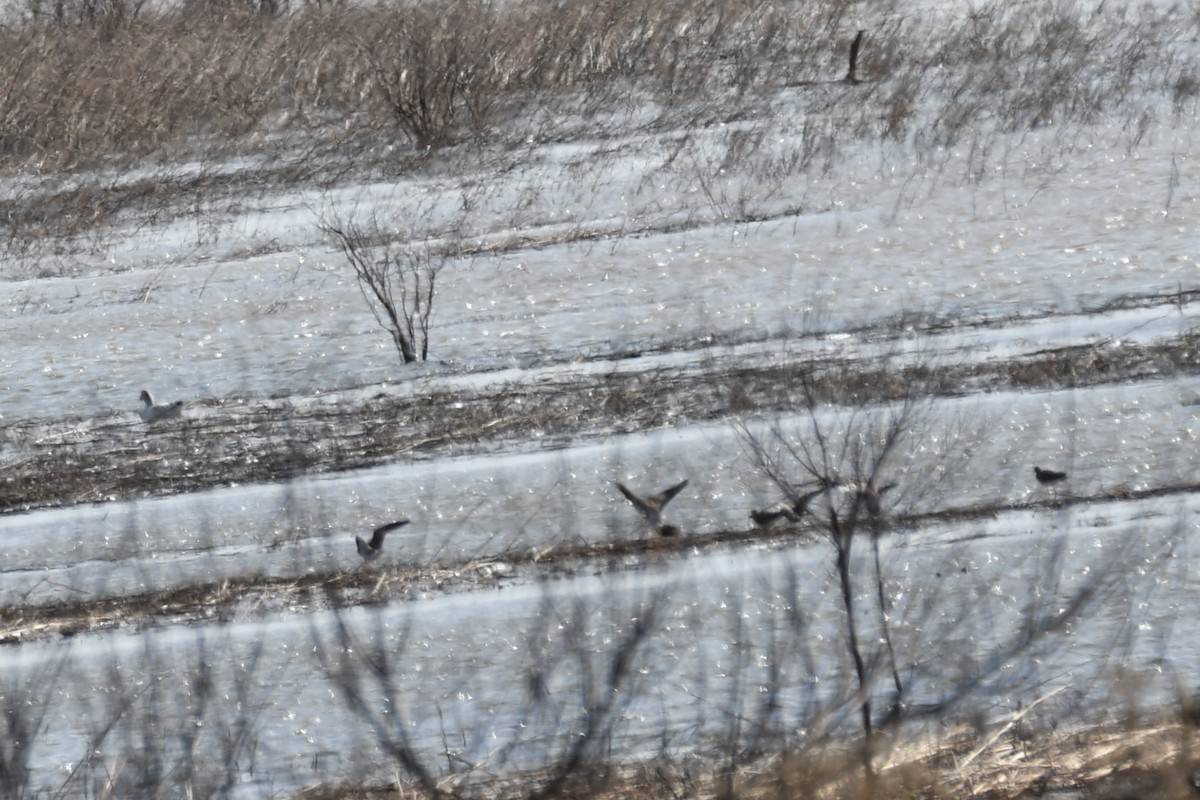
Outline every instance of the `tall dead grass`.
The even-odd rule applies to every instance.
[[[1195,108],[1200,68],[1187,42],[1200,37],[1200,18],[1180,8],[1091,11],[1076,3],[989,2],[962,14],[898,13],[891,6],[863,11],[838,0],[791,4],[723,0],[578,3],[403,0],[362,4],[287,4],[272,0],[139,4],[116,0],[31,0],[0,20],[0,175],[14,178],[0,193],[0,231],[13,252],[37,253],[51,243],[84,248],[118,219],[198,213],[220,192],[291,185],[318,177],[328,185],[350,174],[395,174],[429,162],[430,153],[459,144],[457,159],[485,146],[519,159],[527,144],[643,132],[683,131],[748,120],[780,122],[781,106],[798,118],[784,133],[732,132],[728,157],[713,164],[699,158],[694,176],[721,218],[748,220],[801,207],[787,198],[796,176],[829,174],[864,142],[898,150],[937,179],[958,147],[969,148],[968,181],[992,174],[1022,131],[1051,127],[1061,150],[1087,145],[1097,122],[1115,121],[1132,149],[1168,114],[1179,120]],[[866,29],[854,83],[844,81],[850,44],[858,29]],[[254,155],[254,172],[236,172],[228,158]],[[730,170],[756,179],[744,185],[725,179]]]
[[[676,62],[686,60],[694,77],[671,86],[698,85],[706,63],[728,58],[756,59],[764,54],[746,46],[785,38],[783,13],[719,0],[697,4],[674,0],[643,4],[560,4],[532,2],[503,7],[473,0],[416,3],[324,7],[309,4],[284,13],[264,13],[261,6],[235,3],[189,4],[174,7],[80,6],[71,13],[26,13],[0,28],[0,167],[35,162],[41,169],[62,169],[167,151],[205,137],[229,143],[250,132],[293,125],[303,127],[332,121],[405,134],[420,147],[445,144],[502,121],[503,97],[515,91],[590,86],[595,90],[612,78],[682,73]]]
[[[724,117],[757,91],[839,83],[854,28],[869,24],[854,95],[837,96],[841,133],[898,139],[920,129],[938,145],[951,144],[982,120],[999,117],[1011,129],[1100,117],[1136,91],[1161,91],[1179,110],[1200,73],[1171,43],[1194,32],[1198,20],[1177,9],[1088,12],[1069,2],[1035,14],[1029,4],[992,2],[958,19],[896,16],[883,8],[865,23],[840,0],[804,4],[738,3],[731,0],[571,3],[530,0],[502,5],[476,0],[339,5],[232,2],[161,5],[61,1],[51,7],[32,1],[0,28],[0,171],[34,163],[42,170],[84,167],[153,154],[244,147],[247,134],[328,126],[389,137],[400,134],[422,149],[475,137],[504,138],[528,123],[528,112],[568,101],[575,111],[629,103],[634,87],[662,110],[690,103]],[[936,104],[932,128],[920,121],[920,106]]]

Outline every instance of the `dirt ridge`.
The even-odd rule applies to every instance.
[[[225,485],[270,481],[381,465],[395,461],[477,453],[510,446],[553,448],[593,436],[631,433],[747,415],[786,413],[801,406],[801,384],[826,403],[867,405],[910,396],[915,386],[932,398],[992,390],[1077,388],[1142,379],[1158,375],[1200,373],[1200,334],[1188,334],[1166,342],[1110,348],[1102,343],[1045,350],[1027,358],[934,367],[921,364],[872,366],[840,359],[723,368],[718,366],[584,375],[554,382],[504,382],[465,395],[448,388],[430,388],[402,396],[380,393],[367,399],[328,405],[294,405],[281,414],[278,404],[249,405],[244,401],[210,402],[200,417],[146,428],[127,414],[113,413],[95,420],[29,420],[7,427],[0,439],[5,464],[0,482],[0,511],[7,512],[182,493]]]
[[[316,609],[387,604],[399,600],[547,581],[605,568],[605,563],[620,559],[621,570],[649,568],[662,557],[701,553],[723,547],[807,547],[819,543],[819,529],[806,521],[786,528],[728,530],[666,538],[633,538],[596,542],[567,543],[454,562],[427,564],[400,561],[353,570],[308,571],[300,576],[245,575],[216,582],[184,585],[163,590],[89,598],[79,601],[8,606],[0,628],[0,645],[17,645],[56,634],[68,638],[83,632],[95,632],[131,625],[141,628],[183,622],[189,624],[221,622],[279,611],[299,613]],[[1090,505],[1200,492],[1200,482],[1133,491],[1129,490],[1031,503],[964,507],[928,513],[896,516],[888,521],[892,534],[902,536],[927,524],[942,522],[973,522],[1024,509]]]

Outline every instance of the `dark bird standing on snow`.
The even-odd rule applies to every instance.
[[[1057,502],[1057,484],[1067,479],[1067,473],[1059,471],[1044,469],[1034,465],[1034,473],[1037,480],[1041,485],[1051,487],[1053,491],[1056,504]]]
[[[1059,471],[1044,469],[1034,465],[1034,474],[1039,483],[1043,485],[1051,485],[1063,481],[1067,478],[1067,473]]]
[[[758,527],[765,529],[780,519],[784,519],[794,523],[799,522],[804,510],[787,500],[782,500],[763,510],[751,510],[750,517]]]
[[[379,555],[385,536],[391,531],[399,528],[409,523],[408,519],[403,519],[376,528],[369,542],[364,540],[360,535],[355,537],[357,550],[360,556],[366,560],[371,560]]]
[[[676,526],[663,523],[662,514],[664,507],[689,483],[686,479],[681,482],[649,497],[642,497],[636,494],[619,482],[615,484],[620,491],[645,517],[655,532],[662,536],[667,537],[678,535],[680,531]]]

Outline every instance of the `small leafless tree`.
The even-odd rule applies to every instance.
[[[386,233],[375,218],[365,225],[349,220],[327,218],[320,225],[322,231],[334,239],[353,268],[361,292],[378,323],[389,332],[404,363],[427,360],[432,309],[438,275],[448,259],[447,254],[427,242],[415,246],[397,243]]]
[[[796,508],[804,511],[819,537],[831,546],[845,643],[855,685],[847,699],[859,714],[864,738],[861,761],[868,787],[875,781],[873,762],[881,729],[947,712],[986,687],[1004,684],[1007,690],[1020,691],[1012,682],[1021,670],[1006,671],[1022,661],[1044,657],[1064,639],[1057,635],[1113,598],[1125,585],[1133,539],[1116,542],[1111,551],[1090,562],[1084,579],[1070,580],[1065,567],[1066,545],[1057,537],[1036,548],[1042,558],[1031,572],[1027,604],[1006,629],[992,628],[993,639],[983,653],[957,658],[968,667],[955,666],[956,658],[928,659],[923,655],[953,637],[947,630],[936,633],[930,622],[950,600],[933,583],[920,602],[903,610],[895,608],[887,572],[880,559],[880,539],[892,529],[888,507],[936,504],[936,498],[952,491],[946,476],[962,470],[971,446],[968,434],[955,430],[938,407],[935,387],[914,377],[934,372],[910,369],[899,396],[888,387],[860,392],[840,391],[814,370],[799,369],[791,397],[799,404],[795,414],[735,424],[749,456]],[[915,685],[948,687],[930,702],[913,696]],[[854,559],[855,547],[870,546],[873,557],[869,562]],[[962,626],[971,614],[949,614]],[[911,453],[924,450],[920,465],[913,464]],[[888,698],[882,713],[872,706]]]
[[[765,440],[741,423],[738,430],[752,457],[794,505],[806,509],[834,551],[838,586],[845,615],[847,644],[861,696],[860,714],[864,731],[869,741],[875,725],[871,705],[871,658],[865,653],[858,628],[860,617],[855,605],[859,591],[851,567],[855,542],[866,537],[873,547],[875,595],[878,603],[880,635],[895,690],[894,706],[902,704],[904,689],[891,641],[884,580],[878,552],[878,538],[884,528],[880,494],[892,487],[883,482],[903,442],[920,428],[930,404],[917,391],[895,403],[871,410],[847,409],[834,424],[821,413],[829,410],[820,400],[821,391],[812,373],[800,372],[797,385],[806,411],[801,431],[786,430],[777,423]],[[800,481],[793,481],[798,469]]]

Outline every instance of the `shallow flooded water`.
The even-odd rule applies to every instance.
[[[210,764],[229,764],[223,748],[236,747],[236,778],[251,796],[348,778],[387,781],[391,771],[388,747],[403,741],[435,774],[461,773],[478,779],[495,771],[542,767],[570,745],[605,702],[604,740],[627,755],[699,751],[735,736],[853,732],[856,679],[846,649],[845,616],[827,541],[789,548],[723,550],[670,559],[630,572],[608,567],[604,573],[304,615],[268,615],[253,621],[90,633],[0,651],[5,690],[43,702],[46,727],[33,752],[34,786],[48,789],[122,766],[105,760],[111,746],[130,736],[168,761],[189,745]],[[910,709],[945,703],[970,684],[970,705],[1003,707],[1059,689],[1055,704],[1091,704],[1120,670],[1145,682],[1141,698],[1168,697],[1174,678],[1194,679],[1196,624],[1181,599],[1196,590],[1187,522],[1196,512],[1190,498],[1090,505],[1075,511],[1032,509],[965,526],[953,523],[900,533],[879,540],[890,633]],[[881,640],[870,542],[863,537],[855,561],[857,616],[871,662],[874,702],[885,708],[893,691]],[[1085,584],[1096,589],[1088,615],[1022,644],[1026,632],[1060,613]],[[112,723],[106,742],[88,744]],[[612,671],[622,652],[628,658],[617,676]],[[244,740],[228,739],[244,727]]]

